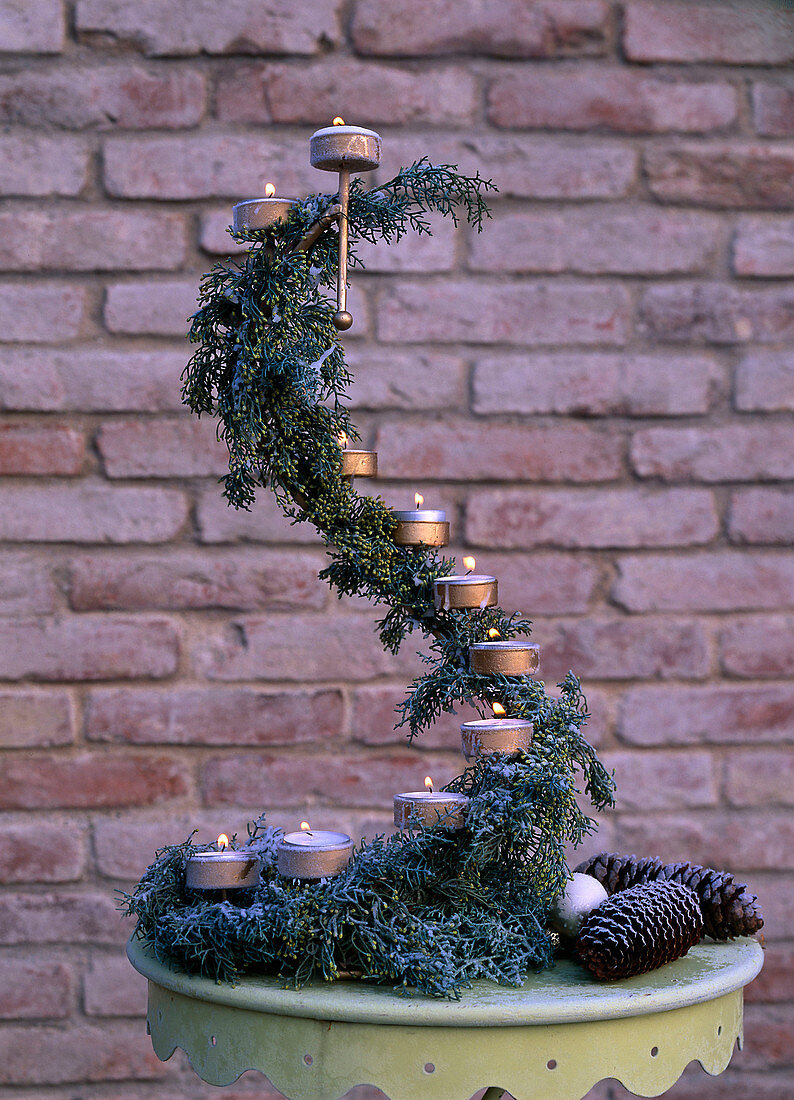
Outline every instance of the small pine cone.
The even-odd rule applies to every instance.
[[[750,892],[745,884],[736,882],[732,873],[686,863],[677,863],[664,865],[659,877],[668,881],[681,883],[694,891],[699,899],[703,916],[705,934],[716,940],[727,940],[739,936],[752,936],[764,926],[764,918],[756,896]]]
[[[585,918],[576,943],[576,951],[583,965],[598,978],[606,980],[620,979],[647,972],[685,955],[700,940],[703,924],[698,898],[691,889],[674,882],[661,881],[634,886],[611,897]]]
[[[622,856],[615,853],[602,853],[582,862],[575,868],[576,872],[587,874],[597,879],[605,888],[610,895],[627,889],[639,884],[655,880],[661,872],[663,865],[661,860],[653,858],[640,858],[635,855]]]

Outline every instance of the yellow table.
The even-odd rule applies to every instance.
[[[486,1085],[494,1099],[505,1089],[518,1100],[580,1100],[599,1079],[616,1078],[638,1096],[658,1096],[671,1087],[693,1058],[714,1076],[727,1068],[737,1039],[741,1044],[743,988],[762,969],[762,948],[751,938],[725,944],[706,942],[692,949],[686,957],[649,974],[615,983],[598,983],[570,960],[535,975],[519,990],[480,980],[456,1002],[397,996],[387,989],[358,982],[317,983],[298,991],[283,989],[276,979],[249,977],[234,987],[179,973],[157,962],[136,939],[128,944],[129,961],[149,980],[148,1026],[156,1055],[165,1061],[180,1046],[201,1078],[214,1085],[228,1085],[247,1069],[260,1070],[290,1100],[336,1100],[357,1084],[374,1084],[393,1100],[464,1100]]]

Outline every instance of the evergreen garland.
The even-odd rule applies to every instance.
[[[305,234],[337,201],[334,195],[314,195],[296,204],[288,218],[269,228],[236,235],[251,246],[241,259],[216,266],[201,284],[199,309],[192,319],[190,337],[198,346],[184,374],[184,400],[194,412],[215,415],[230,454],[224,492],[232,506],[249,508],[262,486],[272,490],[289,519],[314,524],[328,548],[329,564],[320,574],[340,595],[361,595],[387,607],[378,625],[383,646],[394,652],[415,628],[430,642],[426,674],[416,679],[399,709],[411,739],[457,705],[501,703],[509,716],[529,719],[535,724],[532,748],[514,757],[499,755],[481,760],[447,786],[470,796],[465,829],[453,834],[436,825],[361,844],[344,873],[321,883],[293,883],[278,876],[269,857],[260,888],[239,892],[234,904],[185,888],[183,872],[194,844],[164,848],[124,906],[138,917],[138,931],[162,959],[221,980],[231,980],[248,971],[272,973],[299,985],[313,977],[336,978],[342,970],[437,996],[454,996],[476,976],[519,985],[530,967],[551,964],[551,942],[544,928],[546,910],[566,882],[565,844],[578,844],[595,825],[577,803],[577,771],[583,772],[585,792],[597,810],[612,804],[614,784],[581,732],[588,715],[579,682],[571,672],[561,683],[559,698],[547,697],[543,684],[527,677],[479,676],[468,671],[468,648],[496,628],[503,639],[529,635],[531,622],[495,607],[474,612],[435,610],[432,581],[453,571],[453,562],[428,549],[395,546],[393,513],[380,498],[361,497],[341,475],[340,433],[359,438],[343,404],[351,380],[332,319],[336,304],[323,293],[336,280],[337,235],[325,232],[307,253],[300,246]],[[396,242],[410,229],[427,234],[430,210],[456,219],[459,208],[478,232],[488,212],[483,195],[493,183],[423,159],[375,190],[366,191],[358,178],[351,185],[349,213],[350,265],[357,266],[356,240]],[[277,833],[259,821],[249,828],[248,846],[271,853]]]

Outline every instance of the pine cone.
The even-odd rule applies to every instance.
[[[697,896],[690,889],[675,882],[661,881],[631,887],[609,898],[585,919],[576,942],[576,951],[583,965],[598,978],[606,980],[621,979],[650,971],[685,955],[701,938],[703,923]]]
[[[764,918],[756,896],[750,892],[745,884],[736,882],[733,874],[684,862],[664,864],[658,858],[641,859],[634,855],[623,856],[613,853],[603,853],[583,862],[576,868],[577,872],[589,874],[598,879],[611,895],[640,883],[664,880],[679,883],[692,889],[699,897],[704,925],[704,933],[716,940],[727,940],[739,936],[753,935],[764,926]]]

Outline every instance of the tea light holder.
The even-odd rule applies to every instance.
[[[377,477],[378,469],[377,452],[359,449],[348,449],[346,445],[347,441],[347,434],[343,431],[338,438],[342,449],[341,476],[351,480],[355,477]]]
[[[493,675],[520,676],[531,675],[537,672],[540,666],[539,645],[532,645],[519,641],[490,641],[479,643],[473,643],[469,649],[469,667],[472,672],[481,675]]]
[[[278,220],[285,220],[298,200],[293,198],[283,198],[275,196],[275,185],[269,184],[265,187],[266,195],[262,198],[245,200],[233,206],[233,232],[238,233],[244,230],[266,229],[272,227]]]
[[[334,325],[340,332],[349,329],[353,322],[353,316],[347,311],[348,211],[351,173],[371,171],[379,166],[381,155],[381,137],[375,131],[362,127],[345,125],[343,119],[335,118],[332,126],[323,128],[315,132],[310,139],[310,162],[315,168],[339,173],[339,203],[341,210],[339,221],[339,251],[337,285],[337,310],[333,318]]]
[[[465,812],[470,799],[465,795],[448,792],[434,792],[428,776],[425,781],[426,790],[395,794],[393,802],[394,808],[394,823],[400,830],[404,830],[419,821],[426,828],[437,826],[447,831],[457,831],[465,827]]]
[[[534,728],[532,723],[523,719],[494,718],[471,721],[461,724],[461,748],[466,761],[499,753],[516,754],[527,749],[531,746]]]
[[[446,546],[449,542],[449,524],[446,518],[446,512],[442,510],[416,509],[412,510],[397,510],[392,513],[397,522],[393,537],[394,542],[399,546],[414,547],[426,546],[431,547]]]
[[[218,839],[219,851],[198,852],[189,857],[186,864],[186,887],[198,890],[216,890],[223,891],[256,887],[260,884],[262,865],[260,858],[243,850],[230,849],[228,838],[223,834]]]
[[[498,604],[498,587],[496,578],[488,575],[467,574],[449,576],[436,579],[433,583],[435,609],[444,611],[481,609]]]
[[[279,874],[290,879],[315,880],[332,877],[343,871],[349,862],[354,848],[353,840],[346,834],[339,832],[304,828],[302,823],[301,831],[287,834],[279,841],[276,852],[276,863]]]

